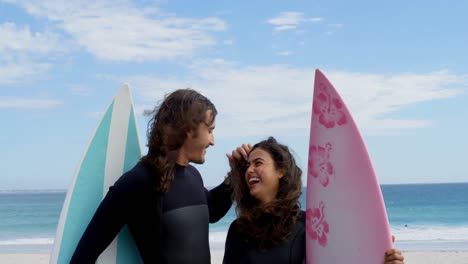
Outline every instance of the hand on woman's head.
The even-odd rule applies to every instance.
[[[236,160],[247,160],[250,153],[252,149],[252,145],[250,144],[243,144],[234,150],[233,150],[231,154],[226,154],[227,157],[231,168],[233,168],[234,164]]]

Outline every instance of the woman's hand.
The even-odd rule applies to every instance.
[[[404,264],[404,258],[400,250],[396,249],[391,249],[386,252],[385,253],[384,264]],[[393,244],[395,240],[395,236],[393,234],[392,236],[392,242]]]

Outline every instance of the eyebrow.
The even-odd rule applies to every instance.
[[[214,122],[212,123],[208,123],[204,121],[203,122],[208,128],[213,130],[214,128],[215,130],[215,126],[214,124],[213,126]]]
[[[249,163],[255,162],[259,160],[263,161],[263,158],[259,157],[252,160],[246,162]]]

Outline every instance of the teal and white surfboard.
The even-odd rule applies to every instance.
[[[67,193],[58,224],[53,250],[49,263],[69,263],[76,247],[82,235],[98,206],[106,194],[110,186],[126,171],[131,169],[138,161],[141,156],[141,151],[132,99],[128,85],[124,85],[118,92],[103,115],[85,149]],[[126,225],[119,234],[99,258],[97,263],[141,263],[140,257]]]

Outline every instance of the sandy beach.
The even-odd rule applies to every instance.
[[[412,264],[468,264],[468,249],[464,251],[404,251],[405,263]],[[49,263],[49,255],[45,254],[16,254],[4,253],[0,255],[0,263],[5,264],[45,264]],[[223,254],[223,250],[215,250],[211,252],[212,256],[212,263],[217,264],[222,263]]]

